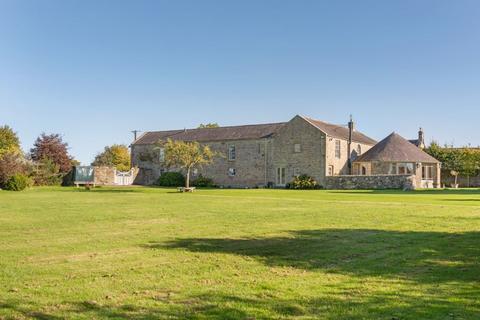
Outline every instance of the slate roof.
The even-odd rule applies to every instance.
[[[408,141],[418,147],[420,146],[420,142],[419,139],[410,139],[412,140],[408,140]]]
[[[144,145],[153,144],[160,140],[165,140],[170,139],[174,140],[207,142],[231,140],[258,139],[270,137],[287,123],[283,122],[281,123],[260,124],[248,125],[232,126],[213,128],[185,129],[162,131],[156,131],[146,132],[135,141],[132,145]],[[301,117],[305,120],[328,135],[337,138],[348,140],[350,130],[346,127],[332,124],[306,117]],[[354,131],[352,139],[355,142],[371,145],[375,145],[376,141],[357,131]]]
[[[270,136],[279,130],[286,123],[272,123],[270,124],[263,124],[249,125],[233,126],[213,128],[188,129],[164,131],[157,131],[147,132],[138,138],[133,144],[136,145],[153,144],[160,140],[164,140],[168,139],[186,141],[196,141],[203,142],[231,140],[256,139],[265,138]]]
[[[344,126],[336,125],[328,123],[318,120],[307,117],[303,117],[303,118],[322,131],[328,135],[336,138],[340,138],[345,140],[349,140],[349,128]],[[358,131],[354,130],[352,137],[352,141],[359,143],[370,145],[374,145],[378,142]]]
[[[440,162],[401,136],[394,132],[373,147],[355,160],[355,162],[368,162],[372,161],[395,162],[415,162],[436,163]]]

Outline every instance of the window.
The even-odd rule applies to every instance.
[[[397,174],[404,175],[409,174],[413,174],[414,172],[414,167],[413,163],[398,163],[397,166]]]
[[[164,148],[160,148],[159,151],[159,162],[164,162],[165,160],[165,150]]]
[[[236,159],[236,150],[235,145],[230,145],[228,148],[228,160],[232,161]]]
[[[195,178],[198,174],[198,169],[196,168],[194,168],[192,173]]]
[[[396,164],[392,163],[391,162],[389,169],[389,173],[387,174],[396,174]]]
[[[422,166],[422,179],[425,180],[433,180],[433,175],[434,177],[433,170],[433,166]]]
[[[228,171],[228,176],[231,176],[232,177],[236,175],[236,169],[234,168],[229,168]]]
[[[301,151],[301,144],[294,144],[294,152],[296,153],[300,153]]]
[[[335,166],[331,165],[329,166],[328,167],[328,176],[333,176],[334,174],[334,167]]]
[[[286,183],[286,168],[282,167],[283,168],[278,167],[280,168],[277,168],[277,185],[282,186],[284,186]]]
[[[361,175],[367,175],[367,168],[366,167],[362,165],[361,170]]]
[[[358,144],[357,147],[357,154],[359,157],[362,153],[362,148],[360,144]]]
[[[341,158],[341,141],[339,140],[335,140],[335,157],[339,159]]]
[[[300,169],[298,168],[294,168],[293,173],[293,174],[295,177],[300,176]]]

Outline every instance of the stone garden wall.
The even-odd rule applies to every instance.
[[[350,175],[342,175],[338,176],[327,176],[325,187],[327,189],[399,189],[412,190],[416,188],[415,179],[415,175],[374,175],[370,176]]]
[[[115,173],[116,171],[114,167],[98,166],[96,166],[94,170],[94,183],[97,185],[115,185]]]

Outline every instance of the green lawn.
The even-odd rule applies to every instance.
[[[36,188],[20,193],[0,191],[0,319],[71,319],[152,319],[163,318],[226,319],[309,318],[332,319],[480,319],[480,190],[402,192],[355,191],[219,190],[201,190],[193,194],[180,194],[168,189],[132,188],[101,188],[91,191],[69,188]]]

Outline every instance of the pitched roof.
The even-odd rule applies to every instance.
[[[233,126],[213,128],[185,129],[181,130],[157,131],[147,132],[138,138],[133,144],[136,145],[153,144],[160,140],[173,139],[171,140],[194,141],[204,142],[211,141],[236,140],[251,139],[258,139],[268,137],[278,131],[286,123],[272,123],[270,124],[263,124],[249,125]]]
[[[420,142],[419,139],[410,139],[412,140],[408,140],[408,141],[418,147],[420,146]]]
[[[322,131],[326,134],[333,137],[342,139],[347,140],[349,139],[349,128],[344,126],[336,125],[328,123],[318,120],[307,117],[303,117],[303,118]],[[354,130],[352,137],[352,141],[359,143],[370,145],[374,145],[378,142],[358,131]]]
[[[356,159],[355,162],[383,161],[388,162],[415,162],[438,163],[440,162],[410,142],[394,132],[381,141],[365,153]]]

